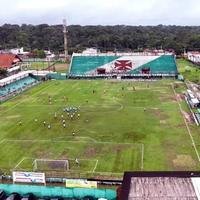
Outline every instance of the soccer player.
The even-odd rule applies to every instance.
[[[46,126],[46,121],[43,121],[43,125]]]
[[[79,161],[76,157],[75,162],[79,167]]]

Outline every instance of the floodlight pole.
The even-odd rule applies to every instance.
[[[66,19],[64,19],[63,22],[63,26],[64,40],[64,51],[65,61],[67,61],[68,57],[68,44],[67,35],[68,31],[67,30],[67,26]]]

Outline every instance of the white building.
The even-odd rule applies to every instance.
[[[98,49],[94,48],[88,48],[81,53],[83,54],[97,54],[99,52]]]
[[[45,50],[44,53],[45,51],[46,59],[47,61],[51,61],[55,59],[55,54],[53,53],[49,50]]]
[[[188,60],[189,60],[195,63],[200,63],[200,52],[193,51],[195,52],[188,52],[187,55]]]
[[[10,53],[17,55],[26,55],[30,53],[28,52],[23,50],[25,49],[23,47],[21,48],[10,49]]]

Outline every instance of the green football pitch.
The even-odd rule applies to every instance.
[[[122,177],[124,171],[157,170],[199,170],[199,163],[200,143],[199,128],[188,119],[189,112],[183,98],[181,98],[181,94],[185,89],[184,84],[167,80],[152,82],[143,82],[100,80],[89,81],[83,80],[69,80],[65,81],[51,81],[45,82],[0,105],[0,167],[1,171],[11,172],[13,170],[27,170],[48,171],[48,173],[65,173],[70,176],[105,177]],[[69,170],[66,170],[59,161],[64,161],[69,160]],[[64,112],[64,109],[71,109],[79,109],[72,113]],[[36,160],[43,160],[42,164],[35,166]],[[56,162],[48,164],[51,159]],[[174,91],[173,89],[174,83],[176,86]]]

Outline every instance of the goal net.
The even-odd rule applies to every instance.
[[[36,171],[53,171],[51,170],[56,171],[65,171],[69,170],[69,160],[58,160],[42,159],[35,159],[33,162],[33,170]]]

